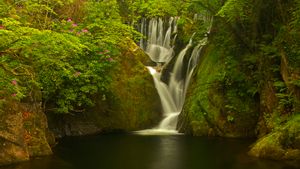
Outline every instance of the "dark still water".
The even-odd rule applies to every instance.
[[[16,165],[5,167],[0,169],[289,169],[298,167],[280,162],[265,160],[260,160],[247,156],[246,152],[252,141],[244,140],[193,137],[178,135],[151,136],[127,134],[119,134],[117,135],[107,135],[83,137],[75,137],[63,139],[60,143],[54,150],[54,155],[37,159],[31,161]]]

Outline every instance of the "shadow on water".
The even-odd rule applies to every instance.
[[[35,159],[29,162],[0,168],[1,169],[294,169],[298,167],[281,162],[258,159],[247,156],[246,152],[253,140],[242,140],[230,139],[212,138],[192,137],[180,135],[147,135],[125,134],[119,134],[117,135],[108,135],[81,137],[71,137],[63,139],[60,143],[54,150],[54,155],[52,156]]]

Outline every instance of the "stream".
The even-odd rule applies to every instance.
[[[249,157],[246,153],[253,140],[214,138],[195,137],[180,135],[144,135],[130,133],[126,134],[112,134],[95,136],[77,137],[70,137],[62,139],[58,145],[54,149],[54,155],[46,157],[42,157],[34,159],[28,162],[23,163],[0,168],[1,169],[293,169],[293,167],[285,163],[281,162],[260,159]]]

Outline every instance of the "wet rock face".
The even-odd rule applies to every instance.
[[[1,109],[0,122],[0,165],[5,165],[25,161],[30,159],[30,157],[49,155],[53,153],[52,152],[46,138],[47,122],[45,115],[41,111],[40,105],[34,104],[26,104],[15,101],[7,101]]]

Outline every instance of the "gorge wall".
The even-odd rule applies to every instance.
[[[228,7],[229,3],[225,4],[219,15],[215,19],[211,34],[209,34],[209,42],[202,54],[197,70],[193,77],[193,82],[188,91],[185,105],[179,118],[178,127],[179,131],[187,134],[201,136],[244,137],[259,137],[258,141],[253,146],[248,154],[258,157],[276,159],[299,160],[300,156],[299,140],[300,136],[299,119],[299,76],[299,55],[294,52],[299,49],[299,40],[294,36],[299,35],[299,29],[291,26],[295,18],[293,14],[295,2],[270,1],[262,2],[256,1],[251,5],[246,3],[240,7],[247,11],[248,18],[234,18],[242,15],[230,13]],[[282,8],[289,9],[282,12]]]

